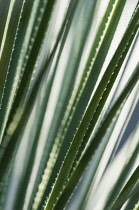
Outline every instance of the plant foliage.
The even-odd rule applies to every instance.
[[[139,148],[139,64],[138,53],[139,41],[138,37],[139,21],[139,0],[64,0],[0,0],[0,7],[0,136],[0,210],[60,210],[64,209],[89,210],[130,210],[137,210],[139,206],[139,164],[138,160]]]

